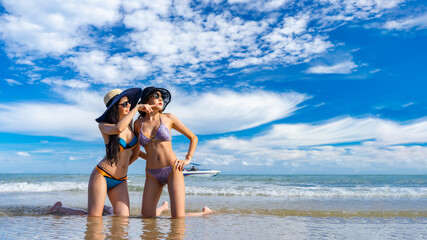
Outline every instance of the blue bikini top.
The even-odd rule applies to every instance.
[[[128,143],[123,139],[119,137],[119,152],[123,151],[123,150],[135,147],[135,146],[137,143],[137,138],[135,135],[133,139],[132,139],[130,143]]]
[[[171,133],[170,133],[168,128],[163,124],[161,119],[159,115],[160,120],[160,124],[156,131],[156,133],[152,136],[145,134],[142,129],[143,126],[143,122],[142,122],[140,130],[139,141],[141,145],[145,147],[146,146],[151,142],[160,141],[171,141],[172,138]]]

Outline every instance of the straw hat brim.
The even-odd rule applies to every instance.
[[[106,121],[106,117],[108,112],[122,97],[127,96],[131,102],[131,109],[137,105],[138,101],[141,96],[142,92],[142,89],[140,88],[132,88],[124,90],[122,93],[121,93],[117,95],[113,98],[110,101],[110,103],[105,111],[101,116],[96,119],[96,122],[100,123]]]

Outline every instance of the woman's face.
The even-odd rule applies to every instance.
[[[120,118],[126,116],[130,111],[131,104],[127,96],[124,96],[119,100],[118,105],[119,114]]]
[[[161,111],[163,109],[163,105],[164,103],[162,97],[161,92],[157,91],[156,92],[150,95],[148,100],[148,104],[150,105],[154,105],[156,106],[152,108]]]

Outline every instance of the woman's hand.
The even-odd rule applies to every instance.
[[[156,106],[155,105],[143,104],[138,104],[137,107],[138,105],[138,110],[141,111],[148,113],[149,113],[153,112],[152,107]]]
[[[183,171],[184,167],[185,166],[187,165],[192,161],[188,159],[185,160],[176,160],[174,164],[175,164],[177,170],[182,171]]]

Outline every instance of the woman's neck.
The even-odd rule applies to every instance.
[[[160,112],[158,111],[154,111],[148,114],[146,114],[146,120],[152,121],[158,119],[160,114]]]

